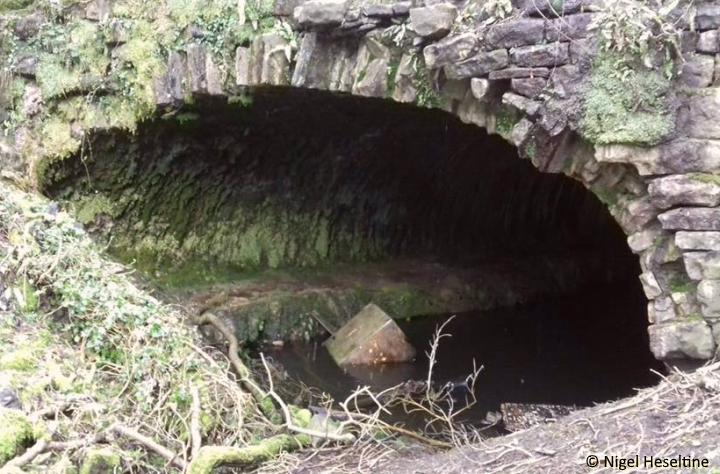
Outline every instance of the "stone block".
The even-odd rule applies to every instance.
[[[593,3],[593,0],[564,0],[560,1],[554,0],[513,0],[513,5],[525,15],[545,18],[546,17],[563,17],[572,18],[573,14],[579,11],[584,7],[589,6]]]
[[[384,97],[387,92],[387,73],[388,63],[387,59],[381,58],[370,60],[364,71],[364,73],[354,85],[352,90],[353,94],[369,97]]]
[[[529,119],[523,118],[517,123],[513,127],[512,131],[510,135],[510,140],[513,145],[519,148],[523,144],[524,144],[531,135],[533,128],[533,124]]]
[[[511,90],[519,94],[529,98],[535,98],[539,96],[547,86],[548,80],[545,78],[539,78],[515,78],[511,79]]]
[[[361,13],[368,17],[385,18],[389,18],[394,16],[393,6],[389,4],[369,4],[361,7]]]
[[[482,78],[472,78],[470,82],[470,89],[472,94],[475,98],[481,101],[487,99],[490,91],[490,81],[486,79]]]
[[[695,18],[695,29],[702,31],[713,29],[720,28],[720,5],[711,2],[699,5],[697,7]]]
[[[506,92],[502,97],[502,103],[511,106],[529,117],[535,117],[538,113],[542,103],[511,92]]]
[[[482,127],[486,127],[487,125],[488,113],[486,104],[482,101],[477,99],[472,92],[468,92],[463,100],[459,105],[456,112],[459,119],[465,123],[470,123]]]
[[[651,325],[648,329],[650,340],[650,347],[655,357],[661,360],[682,359],[688,358],[693,359],[709,359],[713,357],[716,345],[713,339],[711,328],[704,320],[675,321],[668,323]]]
[[[394,15],[399,16],[407,16],[412,5],[412,1],[400,1],[392,4],[392,8]]]
[[[670,297],[665,296],[655,299],[648,304],[648,319],[651,324],[660,324],[674,320],[677,316],[674,303]]]
[[[672,175],[652,180],[649,185],[648,190],[658,208],[665,209],[681,205],[705,206],[712,207],[720,205],[720,178],[704,180],[700,177],[692,175]]]
[[[440,38],[445,36],[449,33],[458,14],[457,8],[450,3],[439,3],[428,6],[417,8],[411,8],[409,11],[409,17],[410,21],[409,26],[418,36],[425,38]]]
[[[541,19],[521,18],[519,19],[506,21],[491,25],[480,30],[479,33],[481,40],[487,49],[509,48],[542,43],[544,37],[545,25],[545,21]]]
[[[698,284],[697,291],[697,298],[701,306],[702,313],[704,317],[713,319],[720,318],[720,280],[703,280]]]
[[[669,230],[684,230],[715,231],[720,230],[720,208],[677,208],[660,214],[658,217],[664,229]]]
[[[174,51],[169,54],[167,70],[165,74],[158,79],[155,84],[155,98],[157,106],[161,106],[181,103],[184,99],[185,95],[184,83],[187,72],[185,58],[179,53]]]
[[[249,79],[250,75],[249,67],[250,65],[250,48],[244,47],[239,47],[236,49],[235,60],[235,77],[236,85],[241,86],[246,86],[250,85]]]
[[[569,61],[569,48],[568,43],[550,43],[552,44],[525,46],[510,49],[510,60],[512,64],[524,67],[533,67],[556,66],[563,65]]]
[[[696,46],[696,50],[702,53],[715,54],[720,52],[720,37],[717,30],[709,30],[711,31],[706,31],[699,34],[697,39]]]
[[[581,13],[548,21],[546,26],[545,35],[546,40],[551,42],[564,41],[570,41],[584,38],[588,36],[590,26],[595,14],[589,13]]]
[[[710,251],[706,252],[684,252],[683,259],[686,271],[689,277],[693,280],[711,280],[720,279],[720,252]]]
[[[690,231],[678,231],[675,235],[675,242],[678,248],[685,250],[705,250],[720,251],[720,232],[710,231],[688,232]]]
[[[692,88],[703,88],[711,86],[713,81],[715,65],[714,57],[706,55],[693,53],[686,56],[685,61],[682,65],[679,76],[681,83],[686,86]]]
[[[637,254],[638,253],[648,249],[655,243],[656,239],[662,235],[662,230],[656,227],[652,227],[632,234],[627,238],[628,245],[633,252]]]
[[[300,27],[305,28],[325,28],[338,25],[342,22],[348,6],[346,0],[310,0],[294,8],[293,13],[293,17]]]
[[[463,61],[449,64],[444,67],[444,71],[449,79],[461,79],[486,75],[492,71],[504,68],[509,64],[509,56],[507,50],[503,49],[499,49],[494,51],[479,53]]]
[[[536,77],[545,78],[549,77],[551,71],[547,68],[537,67],[509,67],[507,68],[490,72],[489,77],[492,80],[503,80],[517,78],[532,78]]]
[[[411,54],[404,54],[400,59],[394,80],[395,86],[393,92],[393,99],[399,102],[406,103],[413,103],[417,98],[418,92],[415,83],[415,71],[413,66],[414,60],[414,56]]]
[[[430,69],[435,69],[450,64],[462,61],[477,53],[479,45],[477,37],[474,33],[466,33],[458,35],[453,35],[435,43],[431,44],[424,48],[423,53],[425,61],[425,65]]]
[[[663,294],[662,290],[655,276],[652,272],[646,272],[641,274],[639,278],[642,284],[645,293],[647,298],[651,300],[657,298]]]
[[[596,147],[596,158],[599,162],[610,163],[626,163],[634,165],[641,175],[720,171],[720,141],[712,140],[684,139],[678,139],[659,146],[650,148],[625,145],[608,145]]]
[[[206,51],[204,46],[197,44],[191,44],[187,46],[187,66],[189,78],[189,84],[190,92],[194,94],[201,93],[205,93],[207,90],[206,65]]]
[[[288,41],[281,35],[274,32],[262,34],[261,39],[263,44],[262,51],[262,61],[260,73],[260,83],[271,85],[286,85],[290,83],[289,70],[289,61],[285,48],[289,48]]]
[[[35,12],[19,19],[15,22],[14,33],[19,39],[25,41],[37,35],[43,25],[47,20],[44,14],[40,11],[35,11]]]
[[[678,132],[686,135],[691,138],[720,139],[720,88],[708,88],[701,94],[695,94],[687,98],[683,107],[679,110],[678,117]]]
[[[599,49],[599,43],[597,37],[590,37],[588,38],[580,39],[572,41],[569,48],[570,61],[572,64],[576,64],[584,68],[589,69],[597,56]]]
[[[350,365],[370,365],[394,362],[405,362],[413,359],[416,353],[414,348],[410,345],[401,329],[382,309],[371,303],[366,306],[354,317],[324,343],[336,363],[341,366]]]
[[[36,74],[37,70],[37,66],[39,61],[37,56],[31,55],[26,55],[18,58],[13,67],[13,72],[20,75],[30,78],[34,78]]]

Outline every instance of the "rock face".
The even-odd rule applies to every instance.
[[[411,360],[415,357],[415,349],[410,345],[401,329],[397,325],[387,314],[374,304],[369,304],[324,343],[337,364],[341,366],[348,365],[371,365],[398,362],[405,362]]]

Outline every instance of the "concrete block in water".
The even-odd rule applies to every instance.
[[[338,365],[369,365],[393,362],[401,362],[408,361],[414,358],[416,353],[395,321],[376,305],[370,303],[326,341],[325,344],[330,354]]]

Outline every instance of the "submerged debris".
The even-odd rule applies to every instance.
[[[410,344],[402,331],[392,318],[376,305],[371,303],[366,306],[353,318],[339,330],[325,343],[329,352],[338,365],[370,365],[394,362],[403,362],[411,360],[415,357],[416,351]]]

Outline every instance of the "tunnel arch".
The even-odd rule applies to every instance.
[[[444,110],[511,142],[539,171],[567,174],[588,188],[606,204],[628,237],[629,246],[639,256],[648,307],[651,347],[659,360],[710,359],[716,347],[712,329],[717,321],[717,250],[711,236],[694,231],[717,230],[712,222],[716,214],[714,175],[717,171],[717,128],[696,117],[716,117],[716,91],[706,76],[708,61],[701,40],[696,43],[690,21],[678,27],[691,33],[683,49],[689,60],[689,74],[663,85],[660,100],[664,105],[651,113],[623,110],[619,119],[596,109],[595,128],[586,126],[587,105],[601,86],[596,83],[597,34],[588,25],[606,13],[586,10],[579,4],[562,13],[567,18],[555,18],[553,10],[541,11],[513,3],[515,14],[498,22],[478,23],[478,17],[444,16],[443,24],[424,24],[433,31],[416,32],[421,13],[444,7],[428,5],[411,14],[404,1],[375,7],[336,1],[314,0],[298,6],[276,1],[272,11],[273,28],[252,28],[252,34],[233,37],[230,23],[214,24],[211,34],[162,11],[141,20],[132,12],[78,8],[51,19],[33,13],[17,23],[24,27],[9,32],[19,42],[21,54],[10,65],[22,88],[22,114],[28,120],[17,129],[10,150],[2,149],[2,159],[42,188],[49,164],[75,153],[91,135],[108,128],[136,128],[139,121],[158,114],[172,114],[201,97],[240,102],[263,88],[288,86],[387,99]],[[75,38],[87,42],[98,64],[78,63],[65,47],[65,63],[49,64],[70,73],[67,83],[48,88],[45,64],[50,43],[28,41],[43,34],[43,24],[54,24],[63,35],[77,28],[88,33]],[[166,35],[156,41],[134,35],[160,26]],[[685,86],[709,93],[687,98],[676,92]],[[220,11],[244,26],[245,11]],[[641,120],[628,129],[623,120]],[[414,32],[403,39],[397,34],[406,30]],[[711,27],[703,22],[700,33]]]
[[[605,367],[616,367],[623,356],[632,358],[632,383],[650,384],[648,367],[656,367],[648,351],[637,258],[628,249],[623,232],[602,202],[579,183],[559,174],[541,173],[507,141],[444,112],[370,98],[285,87],[254,89],[251,104],[230,103],[222,97],[206,96],[141,124],[133,135],[120,130],[97,131],[86,141],[88,152],[49,167],[45,193],[73,207],[77,216],[114,254],[165,284],[177,275],[229,272],[229,280],[207,280],[224,286],[230,297],[216,301],[216,289],[194,293],[196,281],[179,281],[176,289],[192,294],[192,304],[201,304],[229,322],[240,337],[250,342],[320,335],[330,325],[339,325],[370,300],[401,318],[429,314],[433,323],[448,313],[490,310],[503,317],[502,307],[530,305],[520,317],[521,326],[488,325],[507,346],[506,351],[539,372],[549,369],[540,363],[558,360],[578,366],[601,357]],[[623,378],[604,379],[596,373],[596,381],[579,384],[578,389],[534,399],[542,391],[539,379],[533,379],[533,395],[523,398],[523,387],[515,387],[511,398],[528,402],[588,403],[630,393]],[[626,307],[607,316],[581,308],[584,302],[571,300],[562,316],[537,302],[584,290],[594,300],[605,290]],[[262,285],[234,287],[235,282],[254,272],[271,277],[265,282],[285,288],[286,295],[267,292]],[[537,344],[538,360],[525,360],[511,348]],[[300,267],[302,273],[278,278],[266,269],[283,271]],[[496,367],[502,352],[480,354]],[[469,345],[467,324],[456,340]],[[179,262],[184,263],[168,276],[161,272]],[[489,346],[492,338],[478,337],[481,346]],[[569,374],[557,373],[553,383],[559,383]],[[286,323],[294,318],[311,324]]]

